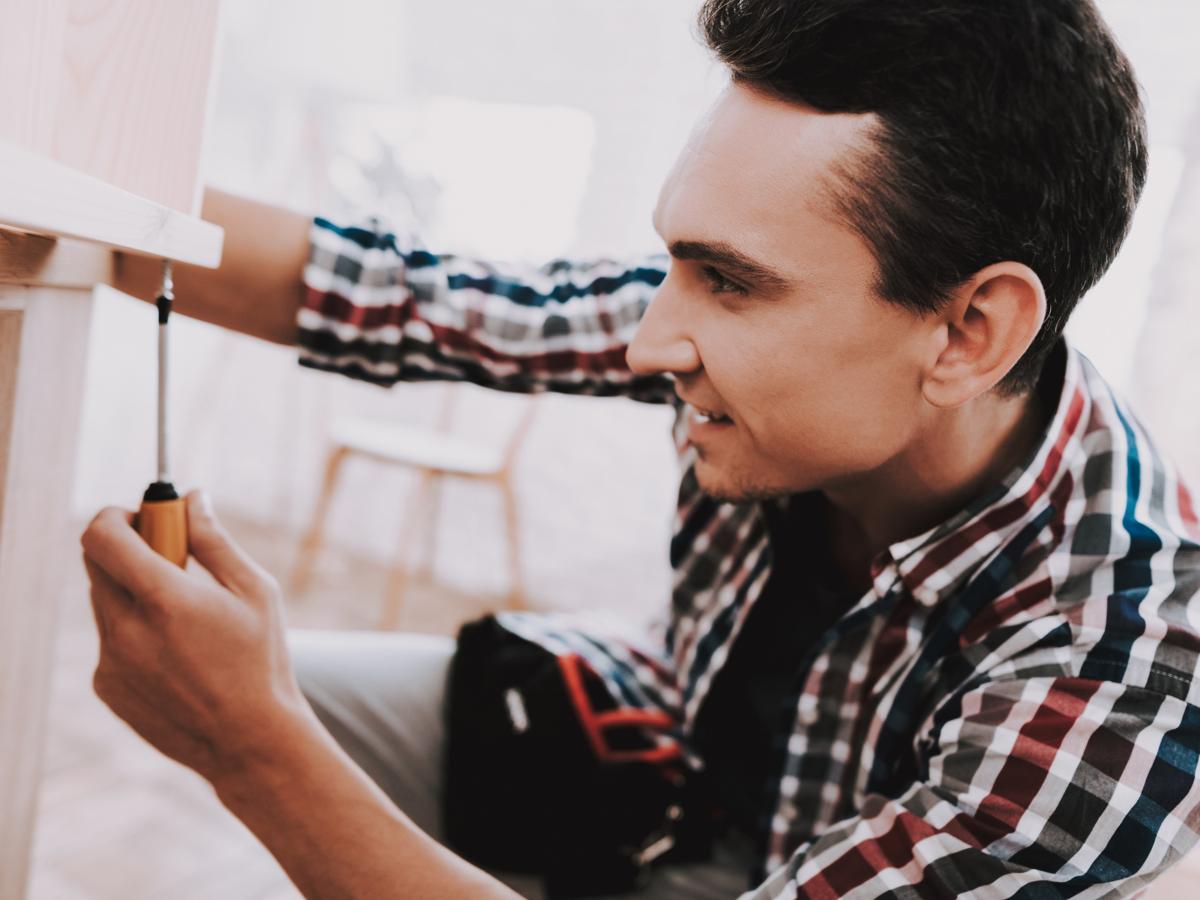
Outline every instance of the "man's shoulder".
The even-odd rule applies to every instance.
[[[1194,489],[1149,433],[1130,406],[1083,355],[1078,355],[1077,399],[1079,418],[1074,437],[1065,443],[1054,484],[1048,485],[1043,536],[1029,547],[1008,592],[1009,599],[1040,584],[1043,601],[1007,624],[1059,635],[1037,656],[1059,661],[1066,674],[1133,685],[1200,701],[1200,685],[1192,685],[1200,660],[1200,526],[1197,522]]]
[[[1071,456],[1063,461],[1062,476],[1070,480],[1070,489],[1061,502],[1064,550],[1084,560],[1094,559],[1098,567],[1110,567],[1179,550],[1183,560],[1195,563],[1194,551],[1200,548],[1200,524],[1196,516],[1196,490],[1138,417],[1131,404],[1109,385],[1086,357],[1080,356],[1080,390],[1085,407],[1077,439],[1068,445]]]

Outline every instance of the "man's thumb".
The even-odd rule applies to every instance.
[[[236,543],[216,518],[208,492],[200,488],[186,494],[189,548],[191,555],[223,585],[241,596],[252,595],[262,587],[262,581],[266,573]]]

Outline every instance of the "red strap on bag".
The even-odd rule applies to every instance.
[[[584,686],[584,668],[590,669],[578,654],[564,654],[557,657],[567,691],[594,752],[601,762],[622,762],[639,761],[656,764],[674,761],[682,758],[682,751],[677,743],[652,747],[644,750],[617,750],[608,745],[605,735],[607,730],[619,727],[643,726],[655,729],[668,729],[675,724],[671,717],[661,712],[632,709],[597,711],[592,706]]]

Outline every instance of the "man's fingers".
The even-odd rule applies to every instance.
[[[96,620],[96,630],[100,636],[101,643],[108,641],[108,613],[106,612],[108,605],[107,595],[112,593],[119,589],[118,584],[108,577],[108,573],[91,561],[85,552],[83,559],[84,568],[88,571],[88,581],[92,583],[88,593],[88,598],[91,603],[91,614]]]
[[[90,583],[89,598],[101,643],[108,641],[108,630],[105,609],[106,603],[97,595],[100,590],[109,589],[116,585],[106,573],[88,558],[86,554],[82,554],[82,558]]]
[[[101,568],[85,556],[84,561],[91,582],[90,600],[100,637],[102,653],[115,652],[119,655],[126,654],[131,649],[129,644],[135,634],[144,624],[129,593]]]
[[[273,577],[236,543],[216,519],[205,492],[196,489],[186,495],[189,549],[192,556],[225,587],[244,598],[255,598],[275,583]]]
[[[80,543],[87,557],[138,600],[152,603],[167,600],[160,595],[165,591],[183,595],[188,581],[182,570],[159,555],[145,542],[133,527],[133,513],[116,507],[106,507],[97,514],[82,535]]]

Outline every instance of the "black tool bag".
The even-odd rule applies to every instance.
[[[686,764],[677,744],[658,746],[646,729],[665,729],[670,723],[655,713],[618,708],[602,681],[577,655],[556,655],[500,626],[491,614],[462,626],[449,675],[443,813],[447,845],[472,863],[501,871],[542,875],[548,900],[625,893],[647,884],[651,863],[702,861],[712,858],[712,838],[722,823],[705,776]]]

